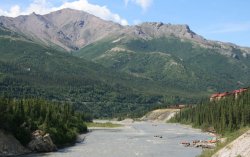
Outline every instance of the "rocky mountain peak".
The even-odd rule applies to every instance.
[[[161,22],[145,22],[141,24],[138,26],[143,26],[141,27],[146,26],[150,26],[154,28],[159,28],[165,24]]]
[[[33,12],[29,15],[34,16],[36,16],[39,15],[34,12]]]
[[[193,32],[188,25],[184,25],[172,24],[160,22],[145,22],[138,25],[132,26],[122,26],[119,24],[110,21],[106,21],[99,18],[86,12],[67,8],[61,10],[55,11],[45,15],[40,15],[33,12],[32,14],[19,16],[15,18],[0,16],[0,25],[18,33],[24,34],[28,38],[32,40],[41,42],[50,45],[52,44],[63,48],[68,51],[77,50],[87,45],[104,38],[111,37],[128,36],[126,37],[149,39],[164,37],[176,37],[182,40],[188,40],[196,43],[202,46],[207,48],[211,48],[218,47],[218,49],[223,48],[227,53],[230,49],[230,53],[235,46],[235,45],[225,43],[221,43],[207,40]],[[244,52],[250,55],[250,51],[248,48],[244,48]]]
[[[107,36],[112,34],[115,32],[119,32],[122,27],[121,25],[108,21],[103,20],[95,16],[82,11],[67,8],[61,10],[55,11],[45,15],[39,15],[34,12],[29,15],[19,16],[15,18],[4,17],[0,17],[0,22],[3,26],[19,33],[25,34],[29,38],[36,41],[42,42],[48,45],[54,44],[63,48],[69,51],[76,50]]]
[[[136,30],[140,30],[140,34],[147,35],[150,37],[157,37],[174,36],[180,38],[190,39],[194,40],[198,40],[200,41],[204,40],[203,38],[192,31],[188,25],[181,25],[169,24],[165,24],[162,22],[146,22],[139,25],[135,26]]]
[[[76,10],[69,8],[65,8],[60,10],[58,10],[51,13],[58,13],[62,14],[69,13],[84,13],[89,14],[83,11],[77,10]],[[50,12],[49,14],[51,14]]]

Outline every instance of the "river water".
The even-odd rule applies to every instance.
[[[183,141],[201,140],[205,140],[210,137],[208,134],[200,132],[199,130],[177,124],[156,123],[146,122],[134,122],[136,123],[127,124],[123,127],[114,129],[93,129],[90,133],[81,136],[86,136],[84,142],[79,143],[74,146],[62,149],[57,152],[41,154],[34,154],[27,156],[29,157],[33,156],[38,157],[194,157],[200,154],[202,150],[199,148],[184,147],[179,143]]]

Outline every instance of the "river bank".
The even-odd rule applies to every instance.
[[[233,157],[237,156],[244,157],[249,157],[250,155],[250,130],[249,130],[242,135],[228,144],[227,146],[221,149],[216,153],[211,157]]]
[[[250,136],[249,131],[250,131],[249,127],[245,127],[247,128],[242,128],[234,132],[225,134],[226,135],[222,136],[221,141],[217,143],[217,147],[215,149],[211,150],[207,150],[203,151],[200,157],[249,157],[250,155]]]

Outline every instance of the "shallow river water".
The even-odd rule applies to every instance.
[[[84,142],[79,143],[74,146],[59,150],[58,152],[42,154],[30,155],[28,157],[34,156],[39,157],[194,157],[200,154],[202,150],[199,148],[184,147],[179,143],[183,141],[201,140],[205,140],[209,138],[208,134],[200,132],[201,131],[177,124],[156,123],[144,122],[136,122],[131,124],[128,124],[121,128],[111,129],[95,129],[91,132],[87,134],[81,136],[86,136]],[[158,137],[162,135],[162,138]]]

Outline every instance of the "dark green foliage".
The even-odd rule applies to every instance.
[[[34,43],[20,36],[14,35],[10,31],[0,28],[0,44],[0,95],[16,98],[41,98],[61,102],[67,102],[73,104],[75,109],[89,113],[96,117],[137,116],[142,116],[143,114],[156,106],[162,106],[168,104],[183,102],[193,102],[199,98],[202,94],[198,96],[190,95],[185,95],[186,93],[177,91],[173,88],[167,88],[150,79],[144,78],[140,78],[116,71],[91,62],[51,48]],[[175,97],[177,92],[180,97]]]
[[[219,91],[235,89],[240,87],[239,82],[246,84],[250,84],[249,78],[250,70],[248,67],[250,66],[250,59],[242,57],[242,52],[238,49],[234,49],[233,52],[237,54],[238,58],[234,58],[226,55],[220,55],[220,51],[225,53],[224,50],[214,45],[214,48],[205,48],[203,47],[188,41],[173,37],[164,37],[160,38],[154,38],[149,40],[125,38],[114,44],[111,39],[106,39],[87,46],[75,53],[75,55],[101,64],[107,67],[143,78],[148,78],[158,82],[163,87],[166,89],[174,89],[178,91],[186,92],[186,96],[190,94],[186,91],[192,93]],[[124,51],[111,51],[114,47],[122,48]],[[105,48],[101,50],[104,44]]]
[[[84,122],[86,120],[84,114],[79,112],[75,112],[71,106],[67,104],[61,104],[42,100],[32,99],[20,99],[22,100],[0,98],[0,129],[3,129],[12,133],[22,144],[27,145],[31,138],[31,133],[37,129],[40,129],[50,134],[52,138],[56,145],[61,145],[74,142],[78,133],[82,133],[87,131],[87,128]]]
[[[234,96],[229,97],[223,100],[211,102],[203,103],[183,110],[172,119],[171,121],[175,122],[179,122],[189,124],[191,124],[196,127],[200,127],[204,129],[208,129],[210,127],[214,128],[218,133],[232,132],[242,127],[249,126],[250,126],[250,92],[245,92],[247,93],[243,93],[238,97],[240,98],[235,99]]]

